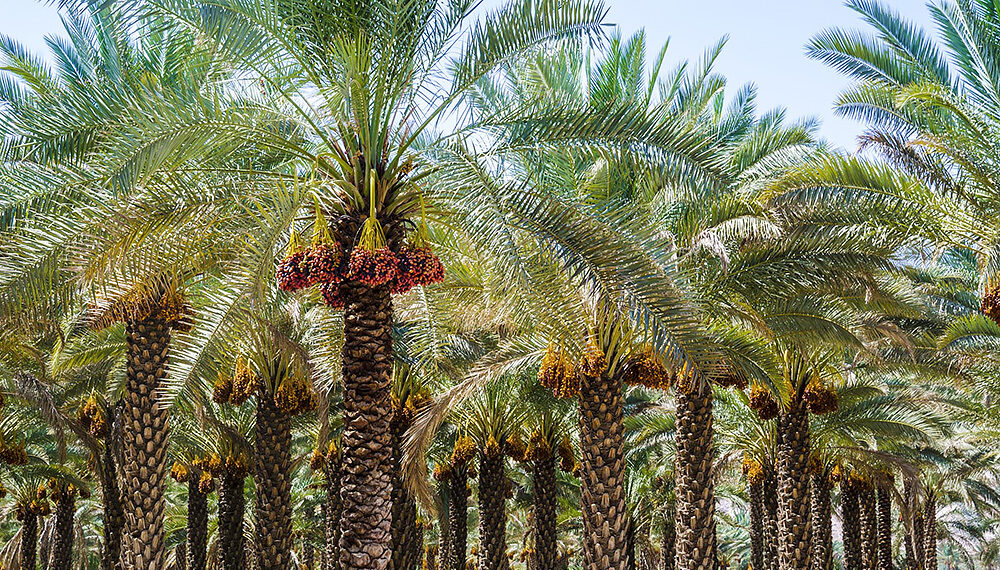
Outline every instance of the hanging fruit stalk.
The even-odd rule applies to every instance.
[[[305,254],[300,238],[297,232],[293,230],[289,242],[286,256],[277,263],[276,276],[279,289],[288,292],[294,292],[309,286],[309,277],[303,269],[302,264]]]
[[[778,404],[769,391],[758,384],[754,383],[751,388],[751,392],[749,398],[749,404],[750,408],[757,412],[758,416],[764,421],[775,419],[778,414]]]

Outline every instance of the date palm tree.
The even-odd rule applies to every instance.
[[[436,119],[449,111],[471,84],[513,56],[549,40],[598,36],[603,6],[584,2],[521,2],[501,8],[478,28],[464,26],[472,17],[472,2],[443,6],[430,2],[408,3],[400,9],[383,10],[378,2],[354,5],[318,1],[309,3],[283,2],[250,6],[234,2],[201,11],[198,2],[161,2],[152,8],[158,21],[175,23],[147,36],[150,44],[183,44],[197,35],[219,57],[265,82],[265,97],[246,115],[199,104],[212,99],[203,77],[218,67],[198,59],[202,73],[182,90],[160,80],[164,98],[147,100],[133,131],[116,120],[101,121],[112,137],[94,136],[84,154],[101,168],[79,177],[134,192],[139,182],[150,189],[165,181],[156,172],[194,161],[222,165],[213,156],[230,157],[229,149],[252,140],[271,154],[254,171],[223,165],[225,171],[270,188],[274,173],[294,171],[296,163],[316,166],[326,185],[325,206],[339,210],[336,226],[348,249],[366,217],[375,244],[384,234],[395,249],[401,247],[404,227],[420,208],[416,183],[425,175],[414,146]],[[342,557],[347,568],[382,568],[388,563],[390,496],[387,433],[388,378],[392,360],[388,332],[392,319],[388,287],[359,287],[354,283],[344,286],[346,298],[344,365],[348,419],[344,438],[345,484],[342,488],[344,508],[353,522],[342,529]],[[140,493],[136,477],[125,477],[127,510],[142,510],[141,516],[127,518],[125,558],[129,567],[159,567],[164,555],[161,500],[166,409],[150,398],[129,398],[125,433],[151,434],[152,457],[126,447],[127,463],[153,469],[152,495]],[[133,348],[133,393],[156,394],[165,372],[166,347],[175,321],[155,311],[129,323],[128,337]],[[173,306],[184,279],[168,278],[133,286],[136,281],[122,280],[115,287],[129,292],[143,307]],[[98,6],[108,24],[130,16],[129,6]],[[118,28],[114,40],[124,48],[132,32],[153,22],[140,20]],[[297,92],[315,94],[320,107],[289,105]],[[257,124],[286,124],[291,116],[295,129],[276,128],[263,142]],[[437,83],[438,72],[453,62],[454,83],[445,87]],[[157,364],[147,376],[139,354],[156,354]],[[115,144],[113,136],[136,137],[128,150]],[[118,68],[141,72],[144,62],[162,60],[154,57]],[[15,127],[20,128],[39,116],[25,113]],[[70,92],[69,102],[83,100],[83,88]],[[39,79],[39,91],[59,82]],[[169,141],[159,135],[166,129],[178,134]],[[67,155],[79,148],[54,144]],[[111,93],[127,99],[127,87]],[[147,265],[142,275],[159,275]],[[109,106],[114,119],[121,106]],[[145,146],[138,161],[133,150]],[[67,124],[52,130],[69,133]],[[238,99],[227,101],[248,110]],[[167,260],[154,254],[143,259]],[[451,50],[456,39],[464,46]]]
[[[124,321],[126,353],[126,387],[120,419],[122,448],[121,476],[123,512],[121,561],[124,568],[163,567],[165,550],[163,489],[166,470],[167,409],[156,401],[167,369],[171,333],[182,326],[185,310],[180,290],[184,278],[166,268],[190,267],[190,250],[175,258],[177,242],[153,238],[163,247],[146,259],[134,249],[112,246],[122,234],[107,227],[96,229],[109,219],[103,216],[64,216],[66,233],[54,231],[35,240],[22,230],[75,210],[80,213],[99,204],[128,218],[116,197],[109,178],[80,166],[102,152],[114,125],[121,125],[142,77],[157,77],[161,93],[176,92],[181,84],[205,72],[184,75],[194,68],[176,67],[177,75],[165,78],[153,64],[179,46],[191,46],[191,35],[162,32],[148,36],[144,42],[129,43],[130,25],[108,6],[76,10],[65,22],[72,41],[60,45],[59,67],[53,74],[7,37],[3,43],[4,56],[13,63],[8,72],[27,80],[28,89],[5,89],[5,166],[13,165],[18,189],[51,197],[17,228],[4,228],[19,238],[4,251],[5,283],[25,278],[34,283],[31,294],[66,304],[71,280],[64,278],[67,264],[89,267],[76,276],[102,288],[103,292],[86,300],[92,308],[88,321],[99,328]],[[85,100],[94,113],[57,113],[55,109],[69,109]],[[56,197],[65,184],[77,184],[77,190]],[[32,270],[38,259],[46,259],[45,273]],[[27,298],[19,293],[9,297],[23,301]],[[52,283],[45,274],[61,276]],[[94,200],[77,201],[88,193]],[[117,46],[113,51],[99,47]],[[143,241],[133,233],[131,240]]]
[[[487,386],[483,394],[469,404],[464,416],[463,426],[478,448],[479,550],[478,569],[483,570],[507,570],[509,566],[507,554],[507,498],[510,483],[506,472],[507,442],[523,422],[524,412],[516,402],[510,400],[505,387],[497,383]]]

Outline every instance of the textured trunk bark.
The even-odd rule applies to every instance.
[[[67,488],[63,488],[59,494],[56,502],[54,534],[50,568],[54,570],[70,570],[72,562],[72,550],[74,539],[75,495]]]
[[[903,502],[901,509],[904,519],[904,542],[906,570],[922,570],[922,554],[919,547],[922,543],[917,537],[922,535],[922,530],[918,529],[918,525],[922,525],[922,519],[920,513],[920,508],[916,494],[915,483],[909,479],[904,479],[903,486]]]
[[[20,545],[21,567],[24,570],[34,570],[36,563],[38,540],[38,517],[32,513],[23,519],[22,524]]]
[[[707,386],[689,386],[678,386],[676,397],[676,527],[676,558],[675,567],[679,570],[711,570],[717,566],[717,542],[714,515],[715,510],[713,464],[713,405],[711,388]]]
[[[218,493],[218,536],[219,566],[220,570],[244,570],[247,562],[243,534],[243,525],[245,510],[244,481],[244,475],[240,473],[233,474],[225,473],[222,478]]]
[[[121,562],[123,570],[163,570],[166,562],[166,552],[164,522],[164,484],[167,471],[166,464],[167,440],[169,432],[168,410],[157,402],[158,392],[167,374],[170,334],[170,324],[155,311],[155,316],[127,323],[126,330],[127,352],[127,365],[123,415],[121,419],[124,460],[120,468],[125,517],[121,541]]]
[[[303,563],[306,569],[307,570],[313,570],[315,566],[315,551],[312,544],[307,536],[304,536],[302,548],[303,552]]]
[[[618,375],[603,374],[599,377],[581,375],[580,403],[581,471],[581,507],[583,523],[583,570],[623,570],[625,563],[626,520],[624,482],[622,383]]]
[[[46,530],[45,518],[40,515],[38,517],[38,552],[36,557],[41,570],[49,570],[51,548],[51,533],[46,536]]]
[[[892,559],[892,504],[890,490],[891,480],[880,485],[877,494],[878,519],[877,528],[877,570],[893,570]]]
[[[291,496],[291,416],[279,409],[269,391],[262,382],[257,400],[255,452],[256,528],[256,549],[260,554],[261,570],[287,570],[291,563],[291,552],[294,540],[292,527]]]
[[[937,561],[937,534],[936,511],[936,498],[931,489],[927,489],[927,496],[924,507],[924,529],[923,538],[924,542],[923,546],[924,560],[923,565],[925,570],[937,570],[938,566]]]
[[[468,471],[466,466],[455,467],[449,483],[449,496],[450,502],[448,531],[449,529],[449,545],[448,570],[465,570],[467,555],[468,514]]]
[[[778,501],[777,480],[772,466],[768,465],[765,468],[765,477],[763,487],[764,519],[765,534],[764,547],[764,559],[765,567],[769,570],[778,570],[779,566],[778,523]]]
[[[438,485],[438,496],[445,508],[441,509],[438,516],[439,533],[439,546],[437,554],[438,565],[444,570],[448,570],[450,564],[451,542],[450,519],[451,504],[449,486],[449,482],[443,482]]]
[[[437,570],[438,568],[437,560],[438,548],[428,546],[426,550],[426,554],[423,566],[423,570]]]
[[[308,530],[304,530],[302,536],[302,543],[303,561],[308,570],[313,570],[316,566],[316,554],[312,539]],[[307,529],[315,522],[316,516],[316,508],[314,504],[306,510],[305,517],[308,524]]]
[[[627,520],[626,531],[625,557],[626,563],[625,565],[627,570],[636,570],[636,550],[635,527],[634,519],[629,516]]]
[[[877,563],[877,514],[876,495],[870,484],[866,483],[860,492],[861,529],[862,535],[861,541],[862,559],[864,567],[870,569],[875,568]]]
[[[842,521],[842,539],[844,555],[844,570],[863,570],[861,547],[861,535],[860,490],[857,482],[853,481],[848,477],[841,483]]]
[[[205,570],[207,563],[207,523],[208,519],[207,502],[207,495],[199,490],[199,482],[200,472],[193,468],[189,474],[188,483],[187,539],[186,553],[188,570]]]
[[[406,432],[410,425],[409,416],[405,408],[401,404],[394,411],[391,424],[392,442],[392,519],[391,525],[392,543],[392,570],[417,570],[419,562],[419,554],[422,550],[421,546],[415,544],[418,540],[416,525],[416,502],[406,487],[402,476],[403,470],[403,440]]]
[[[780,570],[802,570],[810,567],[811,535],[809,489],[809,431],[808,412],[800,394],[795,394],[792,399],[789,408],[781,411],[777,423],[778,490],[779,494],[779,566]]]
[[[750,566],[755,569],[765,569],[764,557],[765,559],[764,548],[765,539],[764,530],[764,498],[763,483],[748,484],[750,507],[750,526],[749,530],[750,540]]]
[[[175,548],[174,553],[175,567],[179,570],[187,570],[187,545],[186,541],[178,544]]]
[[[326,488],[326,499],[322,506],[325,526],[325,543],[324,552],[326,563],[324,570],[341,570],[340,553],[340,525],[342,511],[340,487],[341,467],[340,454],[335,457],[330,459],[324,468]]]
[[[545,459],[533,462],[533,516],[532,521],[535,540],[534,556],[538,567],[543,568],[554,568],[558,557],[557,536],[557,511],[556,460],[554,456]]]
[[[831,494],[831,483],[824,469],[812,472],[810,489],[811,501],[810,515],[812,520],[813,537],[812,544],[811,565],[812,570],[833,570],[832,519]]]
[[[925,558],[924,543],[925,526],[924,507],[919,504],[919,498],[917,498],[913,518],[914,546],[915,555],[918,563],[917,569],[924,570],[924,564]]]
[[[114,446],[119,440],[116,434],[120,433],[121,424],[119,415],[119,421],[115,423],[108,438],[105,442],[100,465],[98,470],[102,496],[103,518],[104,523],[102,533],[104,544],[104,550],[101,557],[101,570],[117,570],[121,568],[121,540],[124,523],[124,513],[121,497],[114,453]]]
[[[637,528],[635,540],[636,564],[637,570],[655,570],[656,564],[656,560],[653,554],[650,538],[650,528],[647,521]]]
[[[668,503],[664,517],[664,525],[662,535],[663,542],[661,549],[660,566],[661,570],[674,570],[676,559],[676,539],[675,524],[676,512],[675,503]]]
[[[508,570],[509,565],[506,553],[506,528],[507,522],[506,487],[507,483],[504,465],[505,457],[502,453],[494,458],[480,452],[479,508],[480,528],[479,570]]]
[[[343,513],[341,521],[341,558],[343,570],[386,570],[391,564],[392,475],[391,408],[391,379],[393,360],[391,329],[393,316],[389,285],[372,288],[350,280],[339,287],[345,298],[343,359],[342,373],[344,385],[344,429],[342,439],[343,461],[341,492]]]
[[[422,569],[424,562],[424,556],[425,550],[424,546],[426,525],[418,522],[416,526],[417,538],[412,545],[415,552],[414,556],[417,562],[415,568]]]

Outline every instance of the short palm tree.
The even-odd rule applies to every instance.
[[[510,483],[506,474],[507,442],[523,422],[523,412],[515,401],[511,401],[503,385],[497,383],[488,386],[482,395],[468,405],[462,425],[477,447],[479,515],[479,559],[477,563],[480,570],[508,570],[509,565],[507,554],[507,498]],[[552,460],[552,448],[549,446],[549,459]]]

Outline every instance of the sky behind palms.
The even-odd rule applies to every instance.
[[[848,83],[838,74],[804,55],[804,45],[815,33],[830,27],[863,27],[856,14],[837,0],[605,0],[610,6],[609,21],[620,25],[623,35],[628,35],[642,28],[646,29],[648,45],[653,53],[666,41],[670,40],[665,69],[669,69],[682,59],[698,60],[706,50],[724,36],[730,37],[716,68],[730,79],[731,92],[744,83],[755,82],[759,89],[759,105],[763,110],[779,106],[787,107],[790,117],[815,117],[822,121],[821,134],[836,145],[853,151],[859,128],[855,122],[834,116],[831,107],[836,95]],[[35,0],[0,0],[0,34],[12,36],[38,54],[45,51],[44,35],[60,32],[61,25],[55,6]],[[924,0],[882,0],[887,5],[927,28],[932,26]],[[488,5],[500,4],[500,0],[486,0]]]

